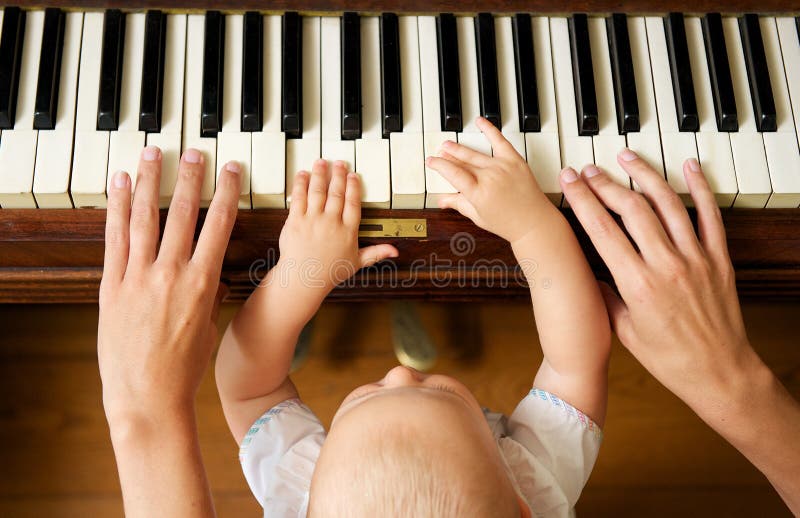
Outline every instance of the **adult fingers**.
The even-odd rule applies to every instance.
[[[289,211],[290,215],[304,215],[307,210],[308,188],[309,187],[310,175],[307,171],[299,171],[294,178],[291,196],[291,202],[289,206]]]
[[[459,213],[475,222],[478,216],[475,208],[463,194],[458,193],[456,194],[450,194],[441,196],[438,201],[439,208],[444,209],[452,209],[458,211]]]
[[[397,250],[393,245],[387,244],[380,244],[359,249],[359,263],[361,268],[369,266],[390,257],[397,257],[399,254]]]
[[[192,261],[207,274],[218,276],[238,210],[238,204],[241,181],[241,167],[235,162],[228,162],[220,172],[217,181],[217,188],[207,213],[198,241]]]
[[[104,264],[103,269],[103,282],[120,282],[124,276],[128,260],[129,248],[129,233],[131,202],[131,181],[127,173],[119,171],[113,178],[109,192],[106,215]]]
[[[631,189],[618,184],[594,165],[590,165],[583,169],[582,177],[595,195],[607,208],[620,215],[626,228],[646,260],[663,256],[673,251],[673,247],[661,224],[646,199],[640,194]]]
[[[701,244],[707,256],[713,260],[718,268],[730,267],[730,260],[728,252],[724,226],[719,208],[715,198],[698,162],[694,159],[685,161],[683,170],[686,181],[697,212],[698,231]]]
[[[566,168],[561,172],[560,179],[562,190],[573,211],[601,257],[611,272],[618,286],[624,283],[624,277],[636,271],[642,265],[642,261],[625,235],[603,205],[585,183],[572,168]]]
[[[187,149],[181,159],[178,171],[178,178],[170,205],[159,255],[159,260],[186,262],[190,256],[199,207],[199,197],[205,171],[203,155],[196,149]]]
[[[308,193],[307,212],[314,213],[318,213],[322,211],[325,205],[329,182],[329,170],[327,161],[318,158],[313,165]]]
[[[160,184],[161,162],[161,153],[158,147],[148,146],[142,150],[139,162],[131,212],[130,225],[130,264],[140,268],[152,263],[155,259],[159,232],[159,218],[158,203]]]
[[[665,231],[677,248],[685,252],[695,251],[699,249],[697,239],[686,209],[678,196],[662,176],[645,161],[632,151],[628,149],[623,149],[618,156],[618,162],[621,166],[639,186],[660,220]]]
[[[494,156],[505,158],[514,158],[520,156],[511,144],[493,124],[483,117],[479,117],[475,119],[477,126],[487,138],[491,144]]]
[[[459,191],[468,195],[472,192],[477,184],[477,178],[465,169],[443,158],[437,157],[428,157],[426,160],[426,165],[437,172]]]
[[[486,167],[491,164],[491,157],[460,144],[447,139],[442,145],[442,150],[458,160],[475,168],[481,168]]]
[[[331,180],[328,188],[327,199],[325,206],[325,212],[339,216],[342,214],[346,189],[347,179],[347,171],[344,162],[340,161],[336,161],[333,165],[331,176]]]
[[[345,203],[342,216],[343,224],[357,229],[360,223],[361,215],[361,186],[359,176],[355,173],[350,171],[347,175],[345,198]]]

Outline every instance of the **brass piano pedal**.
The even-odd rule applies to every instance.
[[[306,361],[310,350],[314,319],[312,318],[303,328],[298,338],[290,368],[290,373],[292,373],[299,369]]]
[[[394,351],[399,362],[403,365],[422,371],[428,370],[434,365],[436,358],[436,349],[429,335],[425,330],[413,303],[406,301],[399,301],[391,303],[392,331],[392,336]]]

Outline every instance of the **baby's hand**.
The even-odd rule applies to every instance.
[[[491,157],[451,141],[447,141],[442,145],[442,157],[427,157],[426,164],[438,172],[457,189],[460,193],[443,196],[439,202],[439,208],[452,208],[469,218],[477,225],[513,243],[528,233],[546,212],[554,208],[542,192],[525,160],[521,157],[496,127],[480,116],[476,123],[492,145],[495,156]]]
[[[376,245],[359,249],[357,237],[361,214],[361,190],[359,178],[355,173],[348,173],[343,162],[335,162],[331,172],[326,160],[316,160],[311,174],[303,170],[295,176],[289,215],[280,236],[280,258],[277,266],[279,274],[300,289],[308,288],[324,297],[333,287],[349,278],[359,269],[390,257],[397,257],[398,253],[394,246],[387,244]]]

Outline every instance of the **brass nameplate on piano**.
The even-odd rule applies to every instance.
[[[407,218],[403,219],[383,218],[379,218],[371,219],[367,218],[361,220],[358,235],[360,237],[377,237],[400,238],[427,238],[427,223],[426,219],[419,219]]]

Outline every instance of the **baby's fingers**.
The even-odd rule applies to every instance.
[[[361,217],[361,190],[360,179],[356,173],[350,172],[347,177],[344,208],[342,214],[343,223],[348,226],[357,228],[359,226]]]
[[[438,202],[439,209],[452,209],[457,211],[477,224],[477,220],[478,216],[477,211],[467,198],[462,194],[449,194],[441,197]]]
[[[519,155],[512,145],[493,124],[483,117],[478,117],[476,120],[476,124],[489,141],[492,147],[493,152],[495,156],[503,158],[512,158],[519,157]]]
[[[490,167],[492,158],[480,152],[474,150],[461,144],[448,140],[442,144],[442,148],[445,152],[445,154],[453,157],[459,161],[464,163],[469,166],[476,168]],[[443,155],[445,159],[449,157]]]
[[[476,176],[454,163],[443,158],[435,157],[428,157],[425,164],[432,169],[438,172],[454,187],[461,192],[469,195],[477,185],[477,181]]]
[[[369,266],[388,258],[398,257],[399,254],[397,250],[393,245],[387,244],[380,244],[363,248],[359,250],[359,267],[362,268]]]

